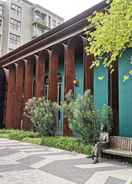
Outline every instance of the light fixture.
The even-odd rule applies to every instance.
[[[75,87],[79,86],[79,80],[75,79],[73,81],[74,86],[77,86]]]

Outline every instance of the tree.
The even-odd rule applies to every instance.
[[[86,48],[86,52],[94,56],[94,60],[91,66],[92,67],[99,67],[103,63],[104,67],[110,69],[111,73],[114,71],[114,65],[118,58],[121,57],[125,49],[128,48],[132,47],[132,1],[130,0],[113,0],[110,2],[107,1],[108,5],[104,11],[100,12],[95,12],[94,15],[87,19],[92,24],[95,29],[94,31],[88,31],[87,34],[88,41],[88,45]],[[132,76],[132,70],[127,73]],[[123,78],[127,80],[127,76],[123,76],[125,77]]]

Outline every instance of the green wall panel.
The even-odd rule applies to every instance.
[[[125,136],[132,137],[132,76],[130,76],[129,80],[128,80],[124,82],[123,80],[123,76],[131,69],[132,69],[132,64],[130,64],[130,58],[132,55],[132,49],[127,49],[129,50],[125,51],[122,57],[119,61],[119,135],[121,136]]]
[[[94,102],[98,110],[99,109],[105,104],[108,104],[108,73],[106,69],[102,66],[101,66],[98,68],[94,69]]]
[[[83,90],[84,92],[83,88],[84,90],[84,76],[83,63],[83,59],[81,55],[77,55],[79,56],[76,56],[75,67],[75,76],[76,80],[80,81],[79,82],[79,85],[74,87],[75,95],[78,96],[83,95]]]

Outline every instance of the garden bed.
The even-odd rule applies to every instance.
[[[42,137],[37,133],[27,131],[13,130],[7,130],[3,129],[5,130],[0,130],[0,138],[5,138],[17,140],[26,142],[36,144],[43,145],[51,147],[53,147],[70,151],[74,151],[78,153],[81,153],[89,155],[91,154],[92,149],[90,145],[83,144],[81,140],[71,137],[64,137],[60,136],[50,137]]]

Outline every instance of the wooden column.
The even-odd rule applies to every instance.
[[[41,54],[37,57],[36,58],[36,83],[35,87],[36,85],[36,89],[35,92],[36,90],[35,94],[36,92],[36,97],[39,97],[44,96],[44,85],[45,71],[45,61],[44,56],[45,55]]]
[[[19,63],[21,64],[16,64],[16,93],[15,108],[15,128],[20,129],[21,129],[21,121],[23,117],[22,118],[23,114],[23,110],[24,96],[24,85],[23,87],[24,79],[24,63]]]
[[[90,67],[92,63],[92,57],[90,55],[86,55],[84,52],[84,90],[90,89],[92,93],[93,89],[92,90],[93,86],[93,82],[92,78],[93,78],[92,72],[92,68],[91,70]]]
[[[70,89],[73,90],[74,90],[74,84],[73,82],[75,78],[75,53],[74,49],[69,47],[66,45],[64,47],[64,61],[65,77],[65,95]]]
[[[8,83],[7,98],[6,113],[5,123],[5,127],[9,129],[14,128],[14,116],[15,110],[14,112],[15,108],[14,110],[15,102],[15,82],[16,74],[15,67],[13,64],[9,69],[9,76]]]
[[[5,104],[4,106],[5,102],[6,88],[6,78],[4,69],[1,67],[0,68],[0,129],[4,127],[4,123],[3,125],[4,119],[2,118],[4,118]]]
[[[25,65],[25,73],[24,88],[24,101],[25,103],[29,100],[28,99],[32,98],[33,94],[33,64],[31,58],[29,59],[24,61]],[[32,125],[29,119],[24,117],[22,128],[28,130],[30,130],[32,127]]]
[[[113,120],[114,124],[113,125],[113,129],[112,131],[113,135],[118,135],[119,133],[119,100],[118,95],[119,97],[118,84],[118,64],[115,64],[114,70],[115,70],[111,75],[109,70],[109,95],[108,99],[109,103],[109,107],[110,105],[113,111]]]
[[[83,37],[82,36],[83,44],[83,57],[84,71],[84,91],[88,89],[92,90],[90,91],[93,92],[93,73],[91,68],[90,70],[90,67],[92,63],[92,56],[86,54],[85,47],[86,49],[87,43],[87,39]]]
[[[49,55],[49,83],[48,94],[48,98],[52,101],[56,101],[57,99],[57,89],[58,77],[57,72],[58,74],[58,65],[59,59],[57,53],[53,52]]]
[[[69,47],[66,45],[64,45],[64,62],[65,78],[65,93],[64,91],[65,95],[66,95],[70,89],[74,91],[74,83],[73,83],[75,76],[75,51],[74,49]],[[70,136],[72,133],[70,129],[68,124],[68,120],[66,119],[64,119],[64,135],[66,136]]]

